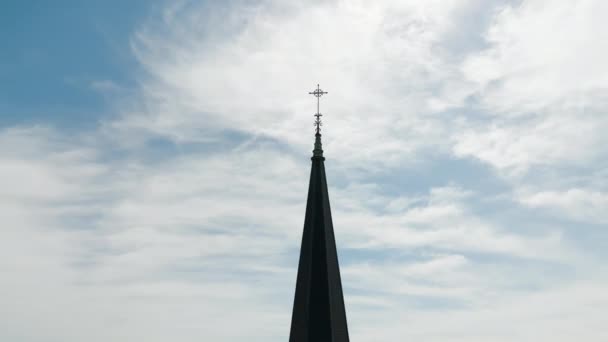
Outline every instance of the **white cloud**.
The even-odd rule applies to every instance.
[[[519,194],[519,200],[522,204],[534,208],[550,209],[556,216],[563,216],[584,222],[599,223],[604,223],[608,222],[608,214],[605,209],[608,208],[608,193],[586,189],[574,188],[563,191],[543,191],[523,193]]]
[[[518,5],[505,7],[496,17],[487,34],[487,38],[490,48],[475,56],[470,57],[463,66],[465,75],[482,88],[482,101],[486,106],[504,113],[516,114],[528,112],[542,111],[554,103],[562,103],[566,100],[576,101],[588,94],[600,89],[605,89],[608,84],[608,74],[598,70],[605,70],[608,53],[607,35],[602,14],[608,10],[605,2],[588,0],[557,3],[550,1],[541,0],[537,1],[525,1]]]
[[[600,341],[606,337],[608,333],[602,321],[602,308],[607,301],[602,287],[596,283],[582,282],[576,285],[560,287],[553,290],[534,293],[530,295],[505,295],[495,304],[487,304],[468,310],[442,310],[422,312],[416,310],[404,311],[399,308],[385,308],[378,310],[368,310],[362,317],[353,317],[350,322],[356,321],[351,332],[364,340],[410,338],[422,336],[429,341],[514,341],[533,341],[549,339],[560,341],[568,341],[579,338],[583,338],[593,341]],[[579,319],[586,316],[586,320]]]
[[[237,331],[227,332],[222,329],[223,318],[220,306],[229,302],[254,308],[263,304],[270,294],[265,290],[267,283],[276,283],[276,275],[288,274],[277,261],[285,256],[285,236],[296,242],[299,229],[284,229],[300,225],[300,200],[294,205],[289,195],[273,197],[273,193],[289,194],[283,186],[305,194],[306,170],[295,170],[291,159],[274,158],[275,168],[267,169],[261,159],[236,154],[240,164],[228,158],[200,158],[175,159],[167,166],[157,165],[157,170],[133,158],[103,161],[99,144],[91,146],[82,139],[61,137],[55,130],[44,128],[2,130],[0,160],[4,190],[0,195],[2,223],[1,258],[3,305],[0,311],[3,336],[18,339],[48,337],[98,340],[136,338],[144,332],[139,328],[150,325],[147,330],[159,341],[174,336],[178,329],[190,330],[193,341],[201,336],[238,339],[251,334],[256,327],[271,317],[266,315]],[[182,325],[154,326],[150,323],[169,314],[159,311],[168,310],[174,319],[183,318]],[[244,272],[252,272],[261,286],[251,287],[238,275]],[[275,209],[284,214],[282,222],[270,220]],[[302,173],[301,182],[293,184],[289,175]],[[24,328],[26,323],[38,327],[35,331]],[[195,324],[200,319],[206,320],[209,326]],[[257,173],[261,178],[249,177],[247,172]],[[184,299],[168,300],[176,295]]]
[[[608,154],[605,147],[607,142],[605,136],[602,132],[608,127],[608,120],[600,113],[601,107],[594,108],[589,112],[581,111],[574,108],[561,108],[554,106],[549,108],[538,117],[529,119],[501,120],[487,124],[473,124],[459,133],[454,134],[455,138],[454,153],[458,156],[472,156],[493,166],[508,177],[519,176],[529,172],[531,168],[562,165],[567,166],[577,166],[584,165],[590,162],[598,162]]]
[[[427,98],[438,82],[450,77],[454,68],[436,47],[462,18],[453,15],[466,1],[427,1],[424,6],[412,1],[383,3],[345,2],[306,4],[268,2],[233,9],[220,23],[214,11],[202,13],[189,7],[174,9],[159,29],[153,26],[138,32],[133,44],[138,57],[149,73],[149,80],[143,90],[143,102],[136,113],[131,111],[112,126],[131,131],[135,128],[169,137],[178,141],[203,139],[226,128],[256,135],[268,135],[301,149],[310,145],[309,136],[292,134],[311,126],[314,107],[307,91],[319,81],[330,93],[322,102],[322,112],[326,114],[325,139],[332,152],[348,163],[362,166],[359,160],[373,158],[384,164],[395,165],[428,144],[443,144],[444,122],[427,114]]]
[[[608,126],[605,116],[606,100],[605,91],[608,87],[607,61],[608,59],[607,30],[602,14],[608,9],[603,1],[576,1],[557,3],[550,1],[526,1],[504,8],[495,18],[487,34],[488,48],[476,54],[470,55],[461,69],[469,87],[474,84],[470,95],[477,99],[483,112],[496,118],[478,123],[466,122],[474,125],[456,136],[455,153],[460,156],[473,156],[509,173],[520,174],[535,166],[567,164],[593,161],[606,155],[604,132]]]

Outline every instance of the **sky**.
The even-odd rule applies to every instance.
[[[17,342],[238,341],[284,341],[288,339],[314,134],[315,98],[308,94],[319,83],[328,94],[322,98],[324,152],[351,342],[423,340],[429,342],[608,341],[608,209],[608,2],[600,0],[556,1],[543,0],[313,1],[6,1],[0,13],[0,340]]]

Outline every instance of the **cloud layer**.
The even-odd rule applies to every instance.
[[[604,341],[608,336],[601,314],[608,309],[605,241],[608,203],[606,92],[608,88],[605,4],[600,1],[551,2],[547,1],[451,1],[316,2],[290,3],[276,1],[199,4],[184,2],[168,4],[132,34],[132,50],[143,70],[136,89],[113,88],[110,99],[116,111],[93,129],[71,134],[49,121],[0,129],[0,217],[4,223],[0,233],[0,339],[15,341],[201,341],[276,341],[287,340],[312,146],[314,102],[307,93],[318,81],[329,93],[322,102],[324,148],[352,340],[503,341]]]

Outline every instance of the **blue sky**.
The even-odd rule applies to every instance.
[[[103,115],[108,113],[108,103],[95,87],[90,86],[94,82],[108,80],[124,86],[133,86],[136,81],[135,72],[138,66],[129,49],[129,35],[150,13],[159,2],[149,1],[131,1],[127,3],[116,1],[93,2],[67,1],[58,1],[51,4],[40,1],[15,1],[6,3],[0,16],[2,23],[1,37],[3,44],[0,74],[3,80],[1,87],[1,102],[3,114],[3,124],[15,124],[29,120],[33,121],[46,120],[66,126],[72,124],[94,123]]]
[[[135,1],[53,2],[17,1],[5,4],[0,14],[0,215],[0,340],[21,341],[285,341],[288,337],[314,130],[315,99],[308,94],[318,82],[329,94],[322,99],[324,150],[351,337],[353,341],[424,339],[428,341],[605,341],[608,337],[604,317],[607,310],[608,166],[607,137],[608,41],[604,1],[499,0],[404,1],[252,2]]]

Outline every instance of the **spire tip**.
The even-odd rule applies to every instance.
[[[322,148],[320,128],[322,124],[320,117],[323,115],[320,112],[320,97],[329,92],[327,92],[322,90],[319,84],[317,84],[317,89],[308,93],[314,95],[317,99],[317,113],[313,115],[316,117],[314,124],[316,126],[315,133],[315,143],[313,153],[313,158],[318,157],[323,158],[323,152]]]

